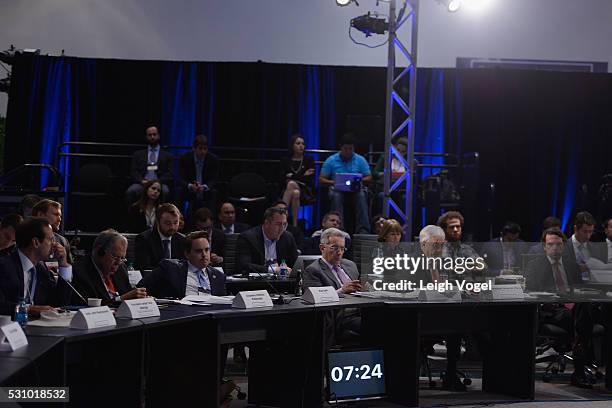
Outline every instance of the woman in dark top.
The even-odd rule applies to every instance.
[[[153,227],[155,219],[155,211],[158,205],[163,202],[163,196],[161,183],[158,179],[145,182],[144,189],[139,200],[130,207],[128,213],[128,231],[138,233],[142,232]]]
[[[282,200],[290,206],[293,226],[297,226],[300,204],[305,203],[311,203],[315,200],[314,193],[314,179],[315,171],[313,158],[309,156],[304,156],[305,146],[304,139],[300,134],[292,135],[289,147],[290,157],[285,157],[281,159],[280,166],[281,184],[283,187]]]

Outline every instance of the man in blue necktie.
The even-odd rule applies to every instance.
[[[161,182],[164,195],[168,195],[170,191],[168,186],[173,182],[173,176],[171,170],[171,164],[172,158],[170,154],[161,149],[159,132],[157,126],[149,126],[146,130],[146,140],[148,147],[143,150],[136,151],[132,157],[131,172],[131,179],[132,183],[126,191],[126,201],[128,206],[135,202],[140,196],[144,189],[143,185],[148,181],[153,180],[158,180]]]

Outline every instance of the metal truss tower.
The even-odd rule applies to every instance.
[[[416,173],[414,158],[414,146],[416,103],[416,85],[418,18],[419,0],[404,0],[398,13],[397,0],[387,0],[390,6],[389,15],[388,57],[386,83],[385,147],[384,195],[383,214],[387,218],[393,210],[405,225],[406,238],[411,241],[413,232],[413,197],[414,177]],[[408,141],[406,156],[401,154],[393,147],[391,141],[404,135]],[[391,169],[394,156],[407,170],[401,177],[394,178]],[[397,66],[397,52],[404,56],[407,62],[404,67]],[[406,40],[410,41],[410,47],[405,46]]]

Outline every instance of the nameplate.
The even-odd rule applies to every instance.
[[[450,290],[442,292],[435,290],[419,290],[418,301],[429,302],[441,303],[452,302],[462,302],[461,293],[459,290]]]
[[[4,335],[7,342],[11,350],[16,350],[29,344],[26,336],[21,327],[17,322],[13,322],[3,326],[0,329]]]
[[[122,302],[116,313],[116,317],[122,318],[135,319],[160,316],[160,311],[158,306],[153,297],[147,298],[126,300]]]
[[[70,327],[76,329],[92,329],[112,326],[116,326],[116,320],[108,306],[98,306],[100,307],[81,308],[73,318]]]
[[[237,294],[233,300],[232,307],[236,308],[247,309],[263,307],[272,307],[273,305],[272,301],[269,294],[266,290],[256,290],[254,291],[242,291]]]
[[[302,299],[309,303],[316,304],[336,302],[339,302],[339,297],[337,292],[335,288],[331,286],[327,286],[325,287],[310,287],[306,288],[303,294]]]
[[[148,165],[147,167],[147,171],[156,171],[158,170],[158,166],[156,165]]]
[[[142,279],[142,275],[140,271],[138,270],[128,270],[128,276],[129,282],[132,287],[135,287]]]
[[[495,300],[524,299],[525,297],[522,286],[519,284],[505,284],[503,285],[493,285],[491,291],[491,299]]]

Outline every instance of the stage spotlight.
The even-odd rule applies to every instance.
[[[445,6],[449,12],[454,12],[458,11],[461,7],[463,2],[462,0],[437,0],[439,4],[441,4]]]
[[[365,15],[359,16],[352,19],[350,23],[352,27],[362,32],[368,37],[374,34],[384,34],[388,30],[389,26],[388,22],[383,18],[377,18],[369,12]]]
[[[453,12],[458,11],[462,4],[462,1],[460,0],[449,0],[448,3],[447,7],[448,11]]]
[[[358,0],[336,0],[336,3],[337,5],[342,7],[350,5],[350,3],[354,2],[358,7],[359,5],[360,4],[356,1]]]
[[[25,54],[29,54],[40,55],[40,49],[31,49],[27,48],[23,49],[16,49],[12,44],[9,49],[0,52],[0,61],[8,65],[12,65],[16,54],[21,53]]]

